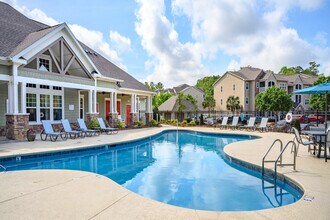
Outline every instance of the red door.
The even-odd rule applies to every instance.
[[[121,115],[120,108],[121,107],[120,104],[122,102],[118,101],[117,102],[117,111],[118,115]]]
[[[110,102],[111,104],[110,100],[106,100],[105,106],[106,104],[106,110],[105,114],[107,122],[109,119],[110,106]]]
[[[131,109],[131,105],[126,105],[126,124],[128,124],[129,126],[130,122],[130,117]]]

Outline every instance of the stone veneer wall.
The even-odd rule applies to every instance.
[[[6,137],[9,139],[15,140],[18,139],[25,139],[26,137],[26,133],[28,128],[29,118],[29,114],[7,114],[6,117]]]
[[[99,113],[87,113],[86,116],[86,120],[88,124],[93,120],[97,120],[98,116],[99,118]]]
[[[130,113],[130,124],[131,126],[135,124],[133,123],[138,120],[138,113]]]
[[[118,127],[118,113],[110,113],[109,116],[109,121],[108,121],[110,126],[116,128]]]
[[[146,122],[147,126],[153,118],[153,113],[145,113]]]

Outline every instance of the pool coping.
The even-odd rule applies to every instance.
[[[244,165],[256,167],[254,168],[259,169],[261,167],[256,164],[237,158],[237,156],[230,155],[230,153],[226,152],[227,147],[229,149],[231,148],[233,144],[229,144],[224,148],[224,152],[227,157],[231,158],[231,160],[236,160],[239,162],[243,162]],[[182,130],[191,130],[199,132],[209,133],[220,134],[218,133],[223,134],[233,135],[233,133],[229,132],[224,132],[226,133],[220,132],[224,130],[217,130],[217,132],[211,131],[201,131],[200,129],[194,130],[196,129],[179,129]],[[286,178],[293,181],[294,183],[302,188],[305,193],[306,191],[305,187],[304,189],[304,184],[297,180],[286,175],[281,173],[279,170],[279,174],[284,176]],[[237,214],[241,213],[257,212],[259,217],[259,215],[263,212],[268,211],[270,210],[269,209],[265,209],[261,210],[252,211],[234,212],[227,212]],[[287,206],[293,207],[297,206],[297,203],[302,200],[300,198],[300,200],[292,204],[280,207],[274,209],[283,209],[289,207]],[[172,130],[177,130],[174,128],[165,128],[164,130],[162,129],[155,133],[153,136],[161,134],[163,131]],[[143,137],[135,139],[131,139],[130,142],[135,142],[148,137],[148,135],[145,137]],[[120,141],[116,142],[113,142],[112,145],[121,143],[125,143],[127,141]],[[55,150],[46,152],[41,152],[44,153],[48,153],[61,151],[61,149],[57,149],[59,150]],[[257,136],[263,139],[262,135],[257,135],[254,132],[252,136]],[[186,208],[177,207],[173,206],[179,211]],[[202,210],[195,210],[191,209],[191,211],[201,212],[205,212]],[[28,153],[26,154],[16,154],[19,155],[30,155],[34,153]],[[76,147],[78,148],[70,148],[69,150],[77,149],[81,149],[81,147]],[[225,213],[228,211],[219,212],[221,211],[215,213]],[[252,142],[256,140],[247,140],[248,142]],[[97,145],[95,146],[100,146],[104,144],[99,144],[101,145]],[[12,158],[15,155],[11,155]],[[4,158],[7,156],[3,157],[0,157],[0,158]],[[147,198],[143,198],[142,200],[146,199]],[[153,200],[152,200],[154,202],[158,202]],[[84,147],[85,149],[88,147]],[[241,131],[240,134],[242,134]],[[246,134],[249,135],[251,134]],[[73,171],[76,172],[78,171]],[[172,205],[167,205],[170,206]]]

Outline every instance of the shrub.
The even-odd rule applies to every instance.
[[[294,120],[292,126],[293,127],[295,127],[300,133],[301,129],[300,122],[297,118],[297,120]]]
[[[199,124],[202,125],[204,124],[203,117],[203,113],[202,115],[201,113],[200,118]]]
[[[143,124],[143,122],[138,120],[134,123],[139,127],[141,127]]]
[[[153,127],[154,125],[154,127],[158,126],[158,122],[156,120],[152,119],[150,122]]]
[[[185,118],[184,120],[188,122],[186,123],[190,123],[191,119],[190,118]]]
[[[189,126],[195,126],[196,125],[195,121],[191,120],[189,123]]]
[[[118,128],[124,128],[125,124],[121,121],[118,121]]]
[[[181,126],[184,127],[187,125],[187,121],[185,120],[184,119],[181,123]]]
[[[89,127],[94,128],[100,128],[100,126],[97,120],[92,119],[89,124]]]
[[[160,123],[166,123],[168,122],[164,119],[162,119],[161,118]],[[152,122],[153,120],[156,121],[155,119],[154,119],[150,121]]]

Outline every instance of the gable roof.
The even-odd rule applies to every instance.
[[[15,49],[28,35],[34,32],[39,31],[48,27],[47,25],[43,24],[28,18],[16,10],[6,3],[0,2],[0,43],[0,56],[8,57]]]
[[[6,3],[0,2],[0,56],[5,57],[10,57],[15,56],[35,42],[56,29],[60,25],[50,26],[46,25],[28,18]],[[114,79],[125,80],[120,84],[123,88],[146,91],[151,92],[145,85],[137,80],[126,72],[115,65],[101,55],[82,43],[78,41],[78,43],[85,51],[84,51],[100,73],[100,74]],[[87,53],[86,50],[95,52],[95,54]]]
[[[173,112],[177,112],[178,102],[178,100],[177,102],[178,95],[176,95],[171,97],[157,108],[161,112],[167,112],[165,111]],[[183,103],[186,107],[186,109],[182,111],[184,112],[193,111],[194,108],[190,101],[186,100],[182,100]],[[205,109],[200,105],[198,105],[197,110],[200,111],[204,111]]]

